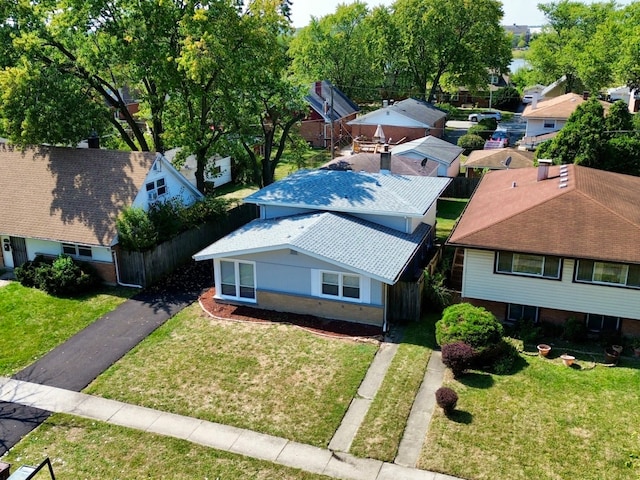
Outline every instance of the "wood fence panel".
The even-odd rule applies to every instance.
[[[406,281],[401,281],[388,288],[388,308],[387,313],[389,321],[396,322],[419,321],[421,315],[424,284],[424,275],[417,280],[412,282]]]
[[[445,198],[470,198],[473,192],[477,186],[480,180],[480,177],[473,178],[461,177],[454,177],[441,196]]]
[[[183,233],[158,245],[154,249],[144,252],[131,252],[120,249],[118,253],[118,265],[121,283],[141,286],[145,287],[151,285],[180,266],[190,261],[193,255],[210,244],[257,217],[257,206],[249,204],[244,204],[229,210],[227,216],[213,223],[204,224]]]

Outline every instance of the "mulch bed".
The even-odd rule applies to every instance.
[[[335,337],[367,337],[382,340],[382,329],[378,327],[337,320],[327,319],[311,315],[296,314],[267,310],[245,306],[232,305],[219,302],[214,299],[215,289],[211,288],[200,296],[199,301],[203,309],[213,317],[238,321],[262,323],[281,323],[295,325],[317,334]]]

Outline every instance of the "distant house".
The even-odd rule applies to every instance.
[[[455,177],[459,174],[460,168],[460,157],[464,149],[439,138],[432,136],[426,136],[397,145],[392,148],[392,152],[394,156],[406,157],[420,162],[425,164],[429,162],[437,164],[437,176],[444,177]]]
[[[205,175],[205,181],[210,183],[215,188],[231,182],[232,181],[231,162],[231,156],[223,157],[215,155],[208,160]],[[197,163],[195,155],[189,155],[185,160],[179,171],[195,188],[196,184],[195,172],[197,168]],[[164,152],[164,157],[173,164],[179,149],[175,148]]]
[[[374,325],[386,330],[389,321],[407,318],[406,306],[394,299],[407,297],[399,294],[407,284],[413,287],[421,282],[423,269],[435,237],[436,201],[451,180],[444,178],[322,170],[301,171],[268,186],[245,198],[245,202],[258,204],[261,216],[194,255],[195,260],[214,260],[215,298],[223,302]],[[409,303],[412,319],[419,315],[420,297],[417,287]]]
[[[551,138],[565,125],[569,117],[577,108],[581,104],[589,99],[584,95],[580,95],[573,93],[568,93],[563,95],[545,100],[538,100],[534,97],[533,101],[523,111],[522,116],[526,121],[525,137],[521,140],[520,145],[530,149],[534,148],[541,142]],[[607,113],[610,106],[608,102],[600,101]]]
[[[486,308],[505,321],[529,320],[562,324],[571,317],[583,321],[591,332],[640,335],[640,250],[637,245],[640,234],[640,178],[573,165],[550,166],[492,171],[484,175],[446,244],[456,247],[457,264],[462,270],[460,289],[463,300]]]
[[[501,148],[503,149],[481,150],[475,150],[470,153],[463,165],[465,172],[465,176],[469,178],[479,177],[487,170],[499,170],[511,168],[528,168],[534,166],[533,153],[512,148]]]
[[[438,176],[438,170],[439,164],[433,161],[428,161],[423,165],[422,160],[402,156],[392,155],[390,150],[387,152],[382,151],[379,153],[360,153],[338,157],[324,164],[321,168],[331,170],[349,170],[357,172],[379,173],[386,170],[396,175],[409,175],[430,176],[434,177]],[[388,163],[385,163],[385,155],[387,155]]]
[[[116,217],[129,205],[146,209],[153,203],[178,196],[188,206],[203,196],[161,155],[148,152],[130,152],[85,148],[33,147],[22,150],[0,143],[0,188],[6,201],[0,221],[0,241],[3,247],[0,266],[10,268],[19,266],[38,255],[55,256],[64,253],[93,265],[106,283],[118,282],[116,263],[117,245]]]
[[[309,112],[306,118],[302,120],[299,131],[302,136],[312,147],[329,148],[332,137],[332,126],[334,144],[339,144],[342,140],[351,138],[349,121],[354,119],[360,108],[340,90],[327,80],[315,82],[306,97],[309,107]]]
[[[387,141],[392,142],[410,141],[430,135],[439,138],[443,136],[447,114],[430,103],[411,98],[388,104],[347,123],[352,127],[352,134],[354,138],[362,137],[370,139],[374,137],[377,127],[381,126],[386,136]]]

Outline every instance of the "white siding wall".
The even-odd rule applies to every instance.
[[[406,233],[410,233],[409,230],[411,227],[411,220],[406,217],[388,216],[383,215],[361,214],[352,214],[352,216],[357,217],[370,222],[380,225],[384,226]],[[418,218],[418,222],[420,221]]]
[[[33,239],[26,239],[26,246],[29,260],[33,260],[37,254],[56,255],[56,256],[62,253],[62,243],[58,242]],[[98,261],[109,262],[113,262],[111,251],[111,249],[107,247],[101,247],[91,246],[92,254],[92,260]]]
[[[183,183],[178,179],[177,175],[183,176],[178,173],[174,173],[175,169],[171,170],[164,165],[160,170],[150,170],[142,185],[140,190],[136,196],[133,205],[147,210],[149,205],[148,194],[146,190],[146,184],[157,179],[164,178],[167,189],[167,195],[158,198],[161,200],[167,198],[180,197],[185,205],[190,205],[194,203],[197,198],[191,190]],[[183,178],[184,182],[187,180]]]
[[[537,119],[533,118],[531,119],[527,119],[527,122],[525,136],[535,136],[539,135],[553,132],[558,131],[563,127],[567,120],[559,119],[555,119],[555,128],[544,128],[545,119]]]
[[[640,319],[640,291],[638,290],[573,282],[574,259],[563,259],[561,281],[513,275],[494,274],[494,252],[465,249],[462,297],[550,308],[571,311],[600,314],[633,319]]]
[[[300,214],[313,212],[315,210],[309,209],[290,207],[285,207],[266,205],[260,205],[260,219],[269,219],[290,216]]]

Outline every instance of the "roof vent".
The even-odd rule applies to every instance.
[[[559,184],[559,188],[566,188],[567,186],[567,182],[565,181],[566,182],[562,182]]]
[[[516,181],[513,181],[512,184],[512,188],[515,188],[517,186]]]
[[[537,181],[542,181],[547,179],[548,177],[549,167],[552,163],[552,159],[539,159],[538,162],[538,168]]]

